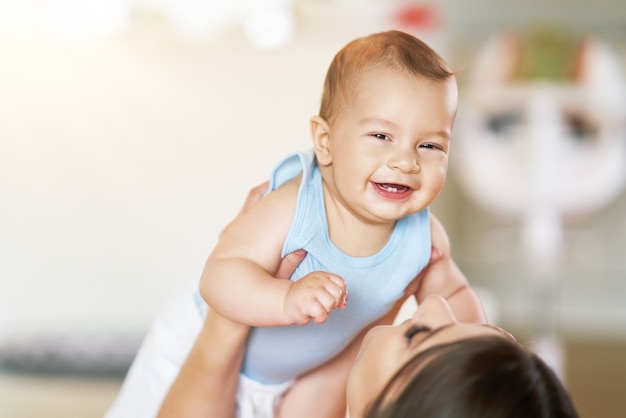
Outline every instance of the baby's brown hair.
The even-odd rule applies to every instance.
[[[412,35],[396,30],[392,30],[353,40],[338,52],[331,63],[326,75],[319,114],[324,119],[330,123],[342,105],[346,104],[346,98],[355,91],[364,74],[373,67],[390,68],[419,78],[437,81],[443,81],[454,75],[442,57],[426,44]]]

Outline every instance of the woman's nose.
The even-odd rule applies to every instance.
[[[418,325],[427,326],[432,329],[435,329],[443,326],[450,325],[457,322],[456,318],[451,308],[446,300],[442,296],[433,294],[428,296],[419,304],[417,309],[412,318],[412,321]]]

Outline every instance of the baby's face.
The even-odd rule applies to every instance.
[[[422,80],[390,69],[374,68],[359,83],[355,94],[347,99],[330,126],[330,151],[332,159],[331,166],[334,184],[345,203],[358,216],[370,222],[389,222],[420,211],[432,203],[443,187],[447,172],[451,133],[457,107],[457,87],[454,77],[444,81]]]

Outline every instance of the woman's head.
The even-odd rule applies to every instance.
[[[456,417],[460,418],[519,417],[577,417],[570,398],[558,379],[548,366],[534,354],[515,342],[509,334],[490,326],[458,323],[444,299],[433,296],[423,301],[413,318],[398,326],[374,328],[367,336],[351,373],[348,386],[348,403],[352,418]]]
[[[403,367],[389,383],[374,402],[365,417],[370,418],[406,418],[415,416],[437,418],[449,417],[470,418],[537,418],[576,417],[575,412],[568,395],[554,373],[538,356],[512,341],[499,336],[479,336],[465,339],[431,348],[421,353]]]

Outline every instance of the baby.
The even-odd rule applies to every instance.
[[[312,152],[294,154],[281,162],[271,176],[271,191],[257,205],[235,220],[224,232],[205,265],[199,291],[210,308],[235,321],[254,326],[247,343],[238,396],[239,417],[273,417],[278,404],[283,401],[282,417],[326,417],[345,411],[345,392],[339,389],[336,397],[329,394],[323,402],[303,401],[318,398],[306,381],[327,382],[329,386],[343,380],[322,365],[340,358],[352,360],[364,332],[375,324],[390,323],[405,298],[414,295],[419,303],[431,293],[445,297],[460,321],[485,322],[478,298],[450,256],[450,245],[443,226],[427,209],[443,188],[447,172],[452,130],[457,108],[456,77],[439,55],[416,37],[399,31],[388,31],[353,40],[336,54],[327,73],[319,114],[311,119]],[[283,256],[301,248],[308,253],[289,281],[271,277]],[[442,257],[429,265],[432,245],[442,251]],[[292,395],[304,402],[289,400]]]

